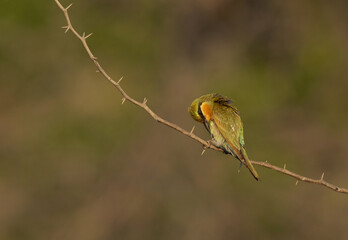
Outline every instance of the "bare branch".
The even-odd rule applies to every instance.
[[[264,167],[280,172],[284,174],[292,177],[296,179],[297,179],[296,185],[298,184],[298,180],[299,181],[316,184],[324,186],[337,192],[344,193],[348,194],[348,189],[340,187],[337,186],[327,182],[324,180],[323,179],[324,174],[323,173],[320,179],[314,179],[302,176],[296,173],[290,171],[284,168],[281,168],[273,165],[267,162],[252,161],[251,159],[251,162],[252,164]]]
[[[67,26],[61,27],[66,29],[65,32],[71,31],[82,43],[91,60],[92,60],[96,67],[98,72],[100,72],[110,83],[114,85],[123,96],[122,100],[122,104],[127,100],[133,104],[145,110],[152,118],[158,122],[167,126],[174,129],[179,132],[198,142],[203,145],[203,150],[201,154],[203,155],[206,149],[210,148],[217,151],[223,152],[223,150],[216,147],[209,142],[204,140],[197,136],[193,132],[194,126],[190,132],[185,130],[173,123],[167,121],[162,118],[153,112],[147,105],[147,101],[146,97],[142,102],[140,102],[132,98],[121,88],[120,83],[123,78],[122,76],[117,82],[112,79],[101,66],[91,51],[86,41],[86,39],[92,35],[92,33],[86,36],[84,31],[82,35],[77,32],[73,26],[72,26],[68,11],[72,4],[65,8],[61,4],[59,0],[55,0],[58,6],[63,12],[67,22]],[[321,185],[340,193],[348,194],[348,189],[343,188],[339,187],[327,182],[323,179],[324,173],[322,174],[321,178],[317,180],[302,176],[296,173],[290,171],[286,169],[286,163],[283,168],[275,166],[267,162],[251,161],[252,164],[268,168],[281,173],[287,175],[296,179],[296,186],[299,181]]]

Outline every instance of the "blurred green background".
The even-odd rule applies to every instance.
[[[0,75],[0,239],[219,239],[347,239],[348,196],[316,185],[300,183],[296,186],[294,179],[267,169],[256,167],[263,181],[257,183],[244,167],[237,173],[239,163],[233,157],[209,150],[202,157],[200,144],[154,121],[142,110],[129,103],[121,104],[121,94],[98,73],[78,40],[70,33],[64,34],[65,19],[54,1],[25,0],[17,1],[4,0],[0,9]],[[188,130],[196,125],[195,133],[205,139],[210,138],[203,127],[192,120],[186,109],[194,98],[207,93],[218,92],[234,99],[243,116],[248,154],[253,160],[268,161],[309,177],[319,178],[324,171],[326,180],[343,187],[348,187],[348,13],[348,1],[273,1],[179,0],[175,1],[121,0],[74,0],[70,13],[73,24],[79,32],[95,33],[87,42],[111,78],[117,79],[124,75],[122,86],[129,95],[140,101],[146,97],[151,108],[162,117]],[[65,7],[71,2],[61,1]]]

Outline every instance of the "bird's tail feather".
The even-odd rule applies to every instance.
[[[242,146],[241,150],[242,154],[243,155],[246,167],[247,167],[253,176],[256,180],[259,180],[259,176],[258,174],[251,163],[244,148]]]

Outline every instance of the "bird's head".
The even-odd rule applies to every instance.
[[[194,119],[199,122],[204,122],[205,119],[202,113],[202,111],[201,106],[203,102],[208,103],[206,102],[210,103],[214,102],[214,100],[216,96],[216,94],[206,94],[194,100],[191,105],[188,109],[189,112]]]
[[[191,105],[188,109],[188,110],[192,117],[193,118],[197,121],[199,122],[203,122],[204,120],[200,114],[199,113],[199,108],[202,102],[201,103],[199,98],[198,98],[194,100]]]

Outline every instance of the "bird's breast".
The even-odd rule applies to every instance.
[[[205,102],[204,101],[201,105],[201,110],[203,115],[207,121],[211,121],[210,120],[212,117],[212,109],[210,104]]]

